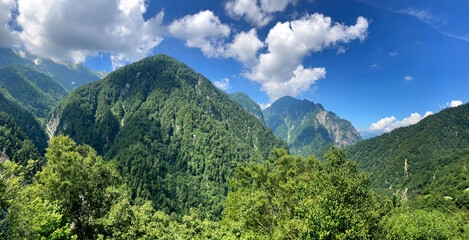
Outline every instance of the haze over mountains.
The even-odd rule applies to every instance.
[[[74,64],[66,62],[57,63],[49,59],[38,57],[19,50],[15,50],[4,48],[0,48],[0,67],[7,66],[13,64],[17,64],[34,69],[47,75],[61,86],[68,92],[69,92],[84,84],[93,82],[102,78],[107,74],[104,72],[93,71],[82,64]]]

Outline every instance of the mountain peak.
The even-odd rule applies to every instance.
[[[267,126],[272,129],[275,135],[285,140],[289,145],[290,151],[294,154],[300,154],[304,156],[308,156],[313,153],[317,153],[317,151],[321,151],[331,143],[341,146],[351,145],[362,139],[359,134],[349,121],[341,119],[334,113],[326,111],[321,104],[313,102],[307,99],[301,100],[288,96],[279,99],[268,108],[263,111]]]

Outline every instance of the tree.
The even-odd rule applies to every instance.
[[[229,194],[223,221],[232,227],[233,231],[237,231],[239,235],[245,238],[304,239],[368,239],[379,233],[378,219],[382,214],[377,208],[377,204],[372,193],[368,188],[368,178],[362,173],[357,170],[356,164],[346,159],[343,151],[333,146],[325,156],[326,161],[321,163],[313,155],[305,159],[299,156],[294,157],[287,154],[285,150],[274,150],[275,156],[269,159],[265,164],[240,167],[232,184],[235,190]]]
[[[68,233],[59,237],[61,239],[68,238],[75,235],[80,239],[95,239],[101,228],[99,219],[105,216],[114,204],[119,201],[125,191],[120,176],[112,165],[102,160],[91,147],[84,145],[78,145],[68,137],[60,136],[52,139],[46,154],[48,161],[41,172],[36,175],[37,179],[32,184],[22,187],[12,198],[11,205],[8,209],[9,215],[9,223],[12,235],[21,238],[36,238],[21,235],[22,232],[31,232],[31,236],[39,236],[54,239],[54,233]],[[38,225],[39,229],[34,229],[34,224]],[[22,185],[18,181],[15,185]],[[43,231],[45,227],[47,231]]]

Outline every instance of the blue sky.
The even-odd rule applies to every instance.
[[[416,1],[394,0],[373,1],[361,0],[229,0],[219,1],[195,0],[189,1],[95,0],[47,1],[23,1],[6,0],[0,3],[0,44],[4,46],[22,48],[36,55],[62,60],[82,62],[93,70],[109,70],[154,54],[167,54],[187,64],[229,92],[243,91],[260,104],[268,104],[285,94],[321,103],[325,108],[348,120],[365,135],[372,135],[417,122],[429,112],[435,113],[446,107],[469,101],[469,2],[464,0],[454,1],[440,1],[426,0]]]

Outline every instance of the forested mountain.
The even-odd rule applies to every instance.
[[[88,68],[82,64],[74,64],[66,62],[61,63],[57,63],[49,59],[37,58],[34,62],[40,69],[48,73],[54,80],[62,85],[69,91],[71,91],[78,87],[83,85],[89,83],[99,80],[106,76],[106,72],[100,72],[94,71]]]
[[[47,141],[48,139],[40,124],[30,112],[15,102],[5,97],[1,91],[0,93],[0,111],[6,114],[13,119],[17,126],[32,140],[34,144],[39,150],[42,154],[47,146]],[[9,122],[9,120],[5,119],[3,121]]]
[[[56,106],[60,101],[64,99],[67,93],[62,87],[45,74],[37,71],[30,67],[15,64],[0,68],[0,90],[3,94],[23,107],[33,114],[35,116],[40,119],[45,118],[52,108]]]
[[[0,162],[4,162],[8,160],[12,161],[21,165],[26,166],[29,160],[38,160],[41,156],[39,152],[33,143],[15,122],[12,117],[5,113],[0,111]]]
[[[244,111],[223,92],[214,86],[209,80],[185,65],[165,55],[160,55],[147,58],[119,69],[100,81],[83,86],[77,89],[57,108],[49,122],[49,128],[56,129],[55,134],[63,134],[71,136],[76,142],[89,144],[107,159],[114,162],[130,187],[133,199],[151,199],[156,208],[169,212],[182,212],[187,213],[190,207],[198,207],[215,216],[220,216],[223,206],[223,200],[228,193],[230,181],[237,166],[255,162],[259,163],[268,157],[274,147],[287,148],[286,144],[276,136],[255,117]]]
[[[460,195],[451,191],[458,191],[462,193],[469,187],[467,167],[468,151],[463,149],[469,148],[469,103],[458,107],[444,109],[438,113],[429,116],[414,125],[396,129],[389,133],[359,142],[348,149],[348,155],[363,169],[371,174],[371,186],[380,192],[398,193],[407,196],[426,196],[432,193],[445,194],[452,199]],[[444,190],[437,186],[452,185]],[[444,200],[442,195],[439,201]],[[465,195],[466,201],[469,196]]]
[[[237,103],[240,107],[244,109],[256,117],[264,124],[265,124],[265,122],[263,114],[259,105],[249,97],[249,96],[242,92],[236,92],[234,93],[229,95],[232,100]]]
[[[275,135],[282,138],[288,143],[289,149],[292,154],[299,154],[305,157],[329,147],[330,142],[341,147],[351,145],[361,140],[360,136],[350,122],[339,118],[336,114],[324,110],[321,104],[316,104],[306,99],[300,100],[287,96],[277,100],[269,107],[263,110],[263,114],[268,127],[271,128]]]
[[[73,64],[65,62],[61,63],[57,63],[49,59],[46,59],[24,53],[20,54],[20,52],[12,49],[0,48],[0,67],[16,64],[23,66],[27,66],[47,75],[67,90],[70,91],[82,85],[96,81],[104,77],[107,73],[94,71],[81,64]]]

